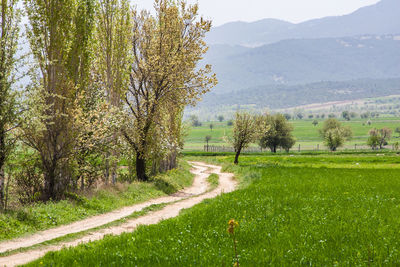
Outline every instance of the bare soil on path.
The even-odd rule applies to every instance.
[[[99,230],[94,231],[80,238],[74,240],[27,251],[8,256],[0,257],[0,266],[13,266],[27,263],[41,257],[50,251],[56,251],[66,247],[76,246],[80,244],[102,239],[106,235],[118,235],[127,232],[132,232],[138,225],[145,225],[156,224],[162,220],[178,216],[181,210],[192,207],[206,199],[214,198],[222,193],[227,193],[235,190],[237,183],[233,178],[233,174],[229,173],[222,173],[220,166],[211,165],[199,162],[190,162],[194,168],[190,171],[195,175],[193,185],[173,195],[159,198],[101,215],[91,217],[87,219],[63,226],[43,231],[33,235],[0,243],[0,253],[28,247],[61,237],[66,235],[80,232],[92,229],[118,220],[128,216],[135,212],[155,204],[173,203],[168,205],[160,210],[152,212],[138,218],[129,220],[117,226],[113,226]],[[212,173],[219,175],[219,183],[218,187],[211,191],[207,192],[209,185],[206,178]]]

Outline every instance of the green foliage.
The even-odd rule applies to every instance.
[[[235,231],[240,264],[244,266],[329,265],[395,265],[399,263],[400,254],[397,248],[400,235],[398,231],[400,211],[397,207],[400,199],[399,168],[399,158],[395,155],[383,157],[371,155],[336,155],[316,156],[243,156],[239,166],[227,165],[224,171],[233,171],[241,182],[249,186],[204,202],[184,212],[176,218],[163,221],[156,225],[139,227],[135,232],[116,236],[108,236],[102,240],[48,254],[27,266],[43,266],[113,265],[124,266],[128,265],[149,266],[202,266],[233,265],[232,240],[227,230],[227,221],[234,218],[239,226]],[[217,158],[222,164],[232,162],[233,156]]]
[[[129,83],[122,93],[125,106],[122,110],[124,119],[120,129],[128,147],[136,157],[136,175],[139,180],[149,180],[146,171],[146,161],[156,157],[161,158],[166,157],[170,153],[176,154],[181,144],[182,131],[180,126],[185,105],[197,103],[200,97],[217,83],[216,76],[212,72],[210,64],[198,68],[198,64],[208,49],[204,41],[205,35],[211,28],[211,21],[204,19],[198,15],[198,4],[188,5],[183,1],[175,1],[161,0],[154,3],[155,13],[132,11],[132,30],[130,55],[132,59],[129,65]]]
[[[342,115],[342,118],[348,121],[350,121],[350,112],[348,111],[343,111],[341,117]]]
[[[325,121],[321,130],[320,128],[320,134],[323,139],[324,137],[324,141],[327,147],[332,151],[336,151],[339,147],[343,146],[343,145],[346,140],[350,140],[352,136],[352,131],[350,127],[345,127],[336,119],[332,118]]]
[[[266,129],[262,129],[263,133],[262,132],[261,138],[259,142],[262,148],[269,148],[272,152],[276,153],[277,148],[281,147],[287,151],[294,146],[295,140],[292,134],[293,126],[286,120],[285,116],[281,114],[271,115],[263,115],[264,124],[268,127]]]
[[[388,128],[384,127],[386,128],[378,129],[371,129],[369,132],[370,137],[369,137],[367,142],[369,146],[371,146],[372,149],[375,149],[379,147],[381,149],[386,145],[387,145],[388,140],[391,138],[392,130]]]
[[[40,201],[42,199],[44,178],[40,168],[41,167],[40,160],[36,154],[26,153],[22,159],[18,160],[15,166],[15,171],[13,172],[15,183],[15,192],[19,202],[23,205]]]
[[[21,109],[18,102],[18,94],[16,88],[16,83],[20,77],[17,76],[21,61],[16,54],[20,36],[19,31],[19,26],[21,13],[19,9],[19,5],[18,0],[2,0],[0,4],[0,209],[6,208],[6,188],[4,168],[10,155],[14,152],[16,140],[15,128],[19,125],[19,113]]]
[[[40,157],[41,169],[45,182],[41,197],[45,200],[56,200],[62,198],[63,194],[75,179],[74,154],[78,149],[81,133],[91,126],[89,125],[80,126],[81,121],[79,116],[82,112],[80,98],[86,91],[89,78],[91,63],[91,47],[94,22],[94,0],[67,0],[63,1],[53,0],[25,0],[25,9],[29,22],[27,33],[31,51],[35,62],[32,66],[31,83],[26,105],[28,109],[24,114],[20,135],[23,143],[33,149]]]
[[[236,152],[236,156],[234,162],[236,164],[238,163],[238,159],[240,154],[242,150],[248,147],[249,145],[257,140],[261,128],[259,123],[261,122],[259,117],[243,112],[236,112],[235,119],[232,131],[232,135],[229,140],[233,147],[235,152]]]
[[[210,188],[209,189],[211,190],[217,187],[219,183],[219,176],[216,174],[211,174],[207,179],[208,183],[210,184]]]

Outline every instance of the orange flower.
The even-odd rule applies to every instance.
[[[229,234],[234,234],[234,229],[239,226],[238,222],[233,219],[232,219],[228,221],[228,225],[229,225],[227,230]]]

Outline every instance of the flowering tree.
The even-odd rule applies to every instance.
[[[203,93],[207,92],[216,82],[215,75],[211,75],[211,67],[207,65],[203,68],[197,68],[197,64],[207,50],[206,44],[203,40],[206,32],[210,30],[211,22],[203,19],[197,19],[198,5],[188,6],[182,1],[155,0],[156,15],[152,16],[146,12],[133,12],[132,47],[132,62],[130,72],[130,83],[124,94],[125,108],[125,123],[122,130],[125,139],[135,154],[136,162],[136,175],[139,180],[147,180],[146,167],[146,162],[155,151],[168,151],[170,146],[176,144],[180,131],[179,123],[175,125],[173,124],[181,121],[182,110],[185,105],[195,103]]]
[[[259,136],[260,130],[260,123],[261,121],[259,117],[252,115],[248,113],[242,113],[236,112],[235,118],[233,126],[232,135],[228,140],[233,146],[236,153],[235,155],[234,164],[238,164],[238,160],[241,153],[243,149],[247,148],[250,144],[256,141]]]

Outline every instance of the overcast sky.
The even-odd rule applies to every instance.
[[[213,19],[213,25],[218,26],[225,23],[239,20],[249,22],[267,18],[273,18],[280,19],[296,23],[315,18],[319,18],[327,16],[342,15],[350,13],[361,7],[377,3],[380,0],[197,0],[200,6],[200,14],[209,19]],[[153,0],[130,0],[141,9],[152,9]],[[190,3],[195,3],[196,0],[186,0]]]

